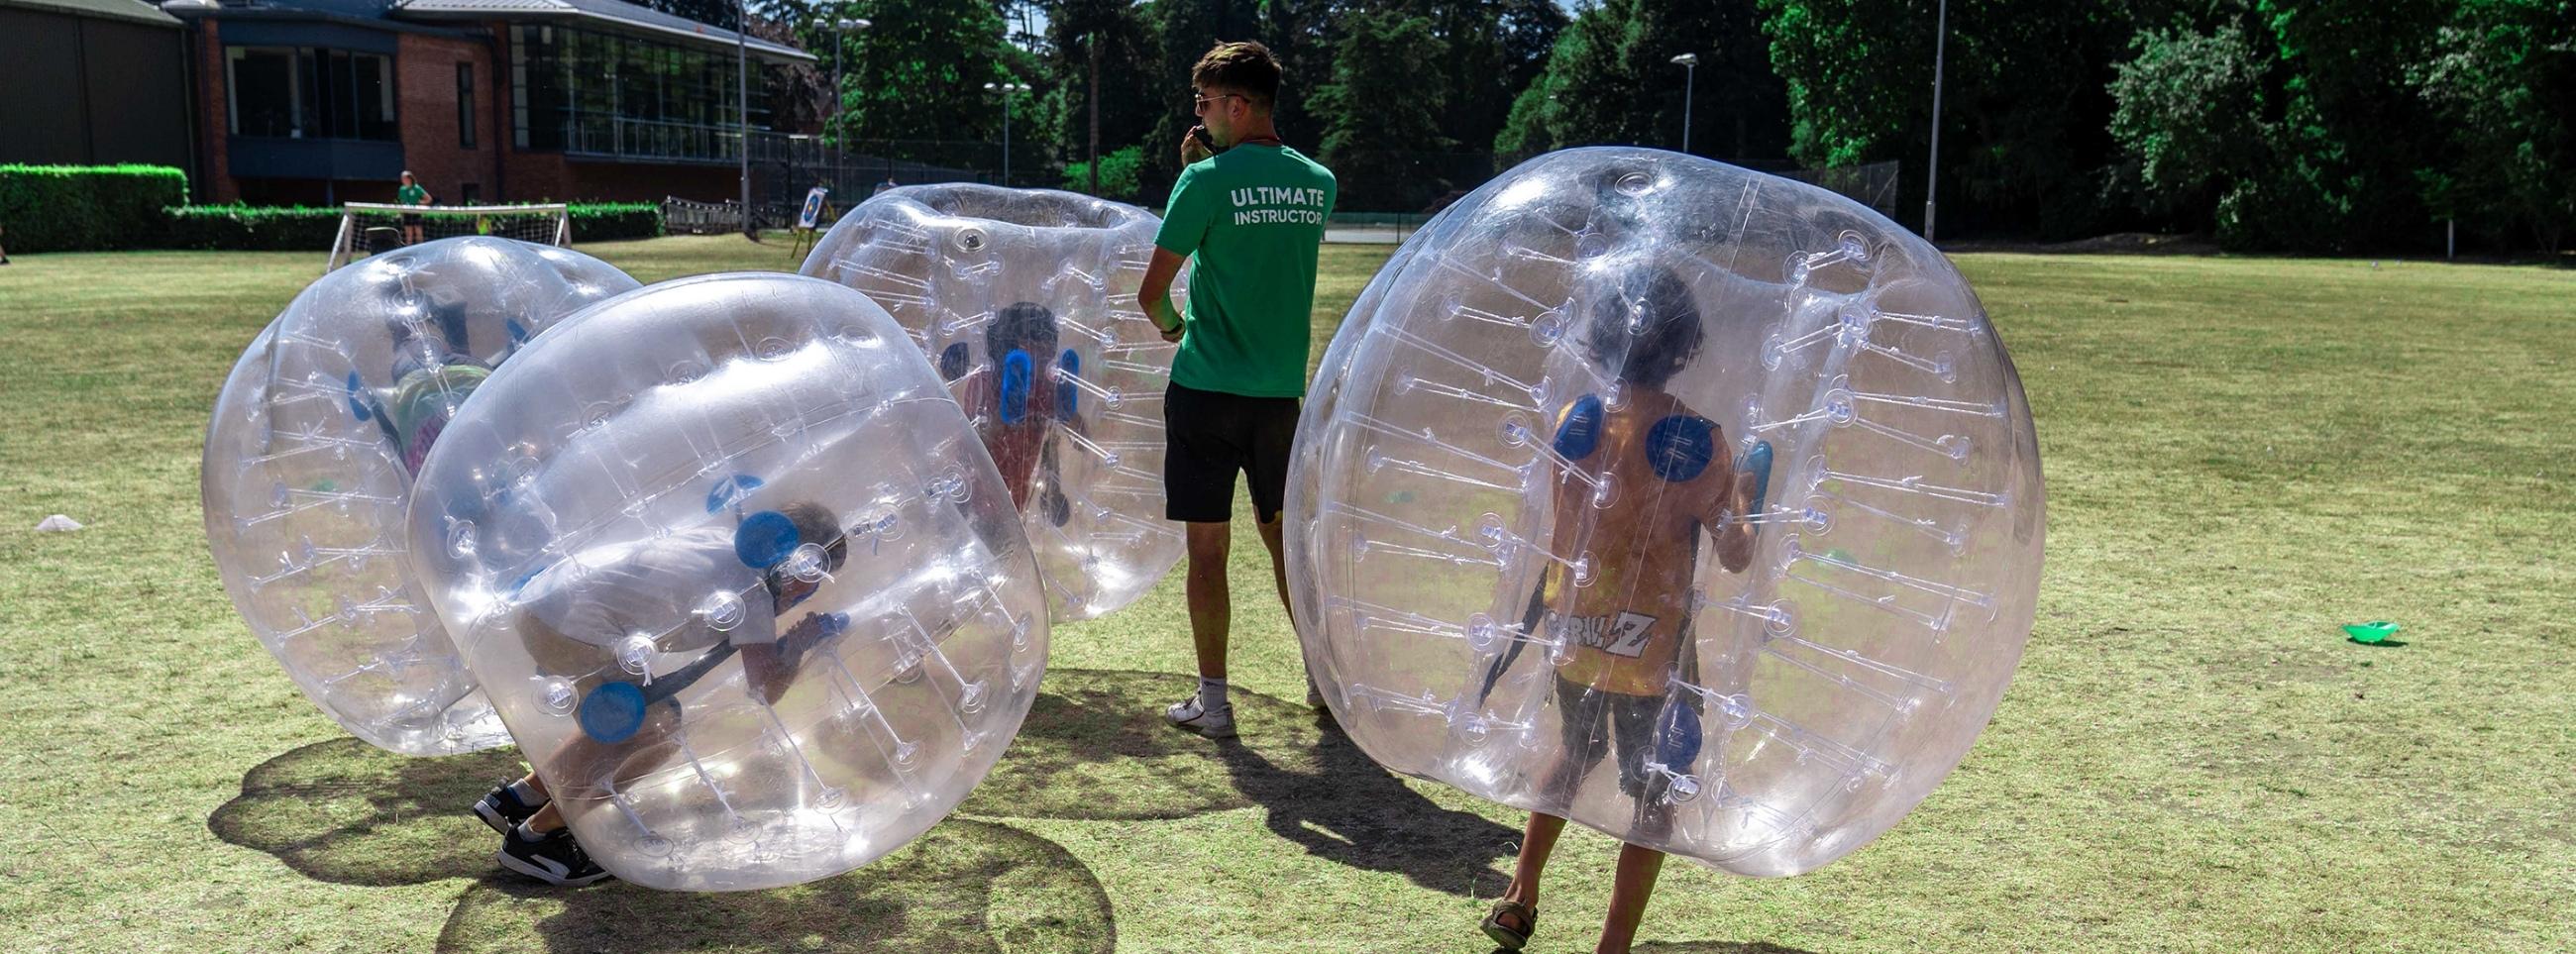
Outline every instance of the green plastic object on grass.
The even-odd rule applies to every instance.
[[[2382,642],[2402,629],[2401,625],[2388,621],[2375,621],[2361,624],[2347,624],[2342,627],[2352,641],[2365,644],[2376,644]]]

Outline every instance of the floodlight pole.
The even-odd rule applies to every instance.
[[[737,0],[737,72],[740,196],[743,233],[747,239],[757,240],[751,205],[751,188],[749,176],[749,154],[750,148],[747,97],[747,31],[748,23],[747,0]]]
[[[1941,105],[1945,67],[1946,37],[1946,0],[1939,0],[1936,24],[1936,49],[1935,76],[1931,120],[1931,133],[1927,175],[1927,193],[1923,234],[1927,242],[1934,241],[1940,130]]]
[[[844,79],[846,36],[851,32],[872,27],[871,19],[842,17],[827,21],[818,17],[814,24],[818,29],[827,28],[832,29],[835,48],[835,65],[832,88],[832,126],[835,132],[832,168],[832,189],[839,192],[843,185],[843,160],[846,154],[846,137]]]
[[[1692,100],[1695,89],[1695,68],[1698,61],[1697,53],[1684,53],[1671,58],[1670,62],[1686,66],[1684,127],[1681,138],[1681,153],[1690,154],[1690,140],[1692,120]]]
[[[1099,196],[1099,84],[1100,52],[1098,31],[1094,30],[1088,38],[1089,79],[1087,101],[1089,117],[1088,178],[1089,192],[1094,196]]]
[[[1011,95],[1016,92],[1023,92],[1032,89],[1029,84],[1004,82],[983,84],[987,91],[999,91],[1002,96],[1003,137],[1002,146],[1001,185],[1009,187],[1011,166],[1010,155]]]

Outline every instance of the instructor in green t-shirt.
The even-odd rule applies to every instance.
[[[429,205],[432,199],[427,190],[419,184],[411,171],[401,171],[401,184],[398,190],[398,203],[405,206],[418,207]],[[423,227],[422,216],[415,212],[402,213],[401,221],[405,245],[423,242]]]
[[[1283,71],[1274,56],[1258,42],[1216,44],[1194,67],[1195,109],[1201,122],[1180,145],[1184,168],[1173,190],[1140,293],[1147,315],[1178,348],[1164,406],[1167,441],[1164,478],[1168,518],[1187,523],[1187,601],[1201,679],[1198,693],[1169,707],[1165,717],[1178,727],[1218,738],[1236,734],[1225,683],[1231,597],[1226,573],[1236,473],[1244,472],[1284,606],[1286,599],[1280,518],[1311,340],[1310,320],[1319,248],[1338,188],[1332,173],[1282,143],[1271,118]],[[1169,290],[1184,260],[1195,255],[1186,314],[1171,305]],[[1309,702],[1320,703],[1310,682]]]

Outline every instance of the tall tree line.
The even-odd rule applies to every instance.
[[[1286,140],[1338,170],[1349,210],[1423,211],[1537,151],[1616,142],[1677,149],[1686,132],[1693,152],[1761,169],[1898,163],[1900,220],[1919,226],[1930,156],[1936,0],[1583,0],[1570,11],[1555,0],[768,0],[751,8],[827,59],[834,37],[799,26],[816,14],[869,16],[877,26],[845,39],[850,68],[829,133],[855,143],[998,139],[1004,101],[985,82],[1026,82],[1035,90],[1010,99],[1019,181],[1056,183],[1090,156],[1095,102],[1105,192],[1155,205],[1178,170],[1177,143],[1191,124],[1189,68],[1216,41],[1257,38],[1279,54],[1288,72],[1277,115]],[[1941,235],[2060,239],[2128,229],[2199,229],[2239,248],[2339,251],[2436,248],[2448,220],[2473,247],[2557,250],[2576,203],[2576,0],[1950,0],[1939,181]]]

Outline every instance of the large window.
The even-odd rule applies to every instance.
[[[387,55],[313,47],[227,47],[231,131],[234,135],[264,137],[396,140],[391,58]]]
[[[456,88],[459,141],[460,148],[469,150],[477,147],[474,101],[474,76],[471,62],[457,62],[456,67]]]
[[[715,160],[737,156],[734,56],[610,34],[546,26],[511,26],[513,135],[519,148],[634,157]],[[765,129],[768,111],[764,94],[753,99],[752,126]]]

